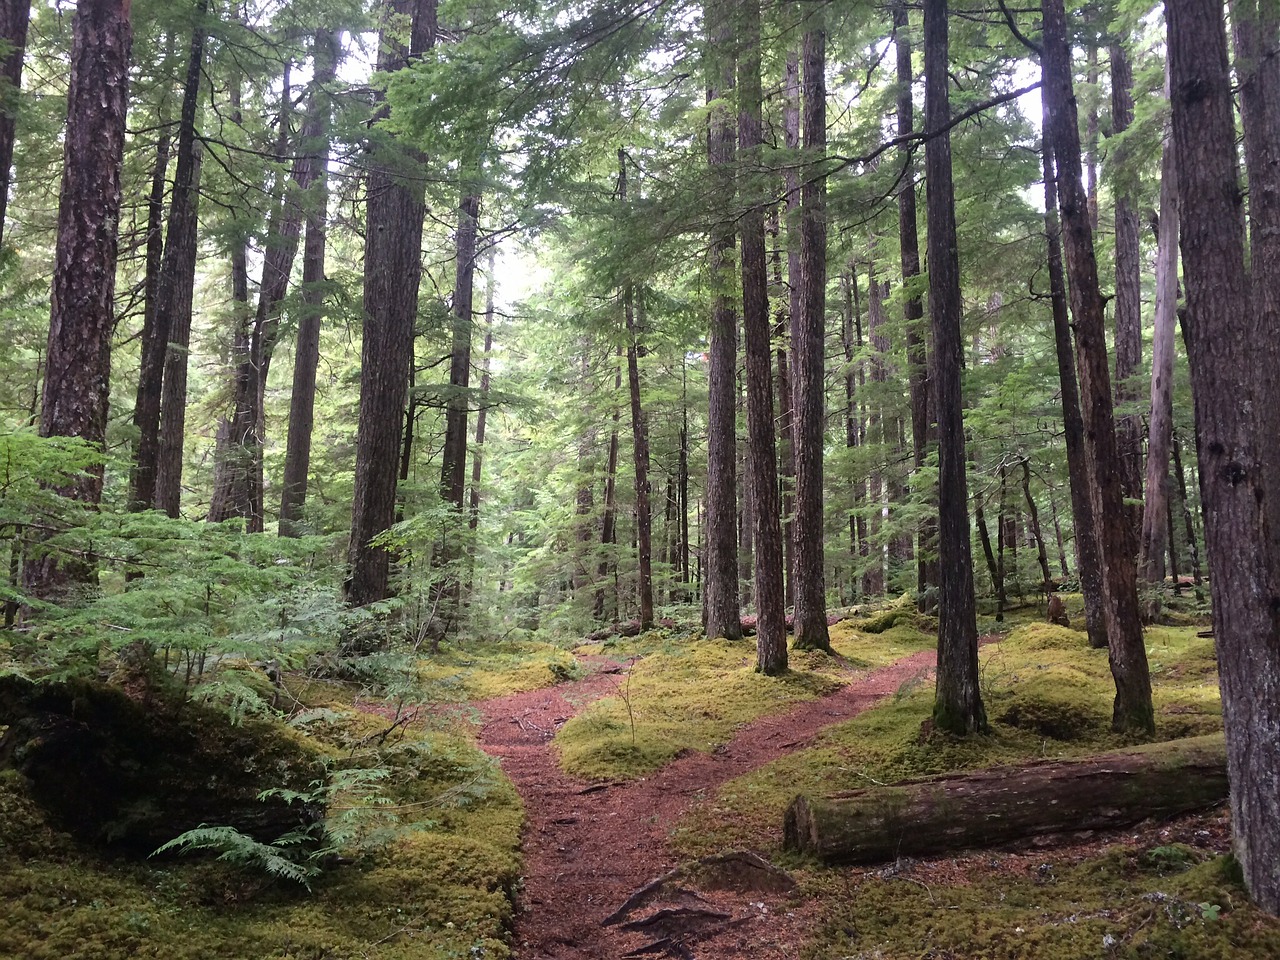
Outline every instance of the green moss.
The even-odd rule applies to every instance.
[[[1009,632],[1005,642],[1015,645],[1024,650],[1047,650],[1076,651],[1088,646],[1087,637],[1083,631],[1042,622],[1035,622],[1017,627]]]
[[[782,812],[798,792],[817,795],[914,777],[969,769],[1043,756],[1077,756],[1123,745],[1124,741],[1108,730],[1114,692],[1106,651],[1089,649],[1081,633],[1042,623],[1028,622],[1014,629],[1001,643],[984,646],[980,653],[980,687],[988,715],[994,721],[990,735],[959,739],[935,733],[922,739],[921,731],[932,710],[932,683],[907,682],[897,696],[852,720],[826,729],[811,746],[733,781],[691,811],[677,829],[675,841],[681,851],[695,856],[746,844],[780,856]],[[1205,673],[1207,650],[1190,629],[1159,628],[1148,633],[1149,654],[1153,659],[1158,736],[1163,739],[1221,729],[1215,676]],[[1183,713],[1198,703],[1201,714]]]
[[[886,628],[877,634],[870,633],[860,627],[860,620],[844,620],[830,627],[829,632],[833,650],[852,665],[859,668],[870,668],[886,666],[910,654],[937,647],[936,629],[922,629],[914,619],[903,621]]]
[[[465,647],[449,646],[423,660],[420,670],[422,680],[438,685],[447,698],[472,701],[485,700],[555,685],[580,676],[580,667],[572,653],[547,642],[513,641],[472,642]]]
[[[834,676],[840,665],[825,656],[822,661],[829,674],[795,668],[779,678],[767,678],[754,672],[755,650],[753,641],[699,640],[653,654],[635,664],[629,675],[617,678],[616,694],[589,705],[562,727],[555,740],[564,769],[578,776],[603,779],[627,779],[643,775],[688,750],[708,751],[731,738],[735,728],[760,716],[781,711],[796,703],[832,693],[842,683]],[[796,658],[797,665],[809,665],[814,654]]]
[[[864,617],[854,618],[850,621],[854,628],[864,634],[879,635],[896,626],[904,625],[919,633],[932,633],[936,635],[937,625],[936,618],[919,613],[909,595],[903,595],[886,608]]]
[[[184,860],[138,864],[102,860],[48,828],[26,793],[22,777],[0,773],[0,956],[39,960],[113,960],[127,956],[171,960],[240,960],[247,957],[287,960],[485,958],[499,960],[510,956],[506,940],[519,871],[518,845],[522,814],[517,794],[495,763],[462,738],[437,732],[410,731],[377,759],[387,770],[384,812],[397,816],[402,824],[380,852],[327,868],[310,893],[212,861]],[[325,733],[329,745],[354,743],[371,727],[386,729],[387,720],[338,710],[307,727]]]
[[[1280,955],[1280,924],[1248,906],[1245,893],[1230,877],[1223,858],[1204,860],[1204,853],[1185,847],[1140,848],[1121,844],[1079,863],[1055,861],[1051,852],[1031,870],[993,871],[1006,857],[974,859],[967,883],[937,883],[928,864],[902,875],[889,871],[860,874],[821,869],[808,876],[804,892],[822,899],[828,916],[820,935],[801,954],[805,958],[872,957],[895,960],[926,956],[1053,960],[1074,960],[1081,957],[1174,958],[1185,960],[1260,960]]]

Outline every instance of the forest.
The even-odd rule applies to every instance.
[[[328,960],[698,958],[1272,958],[1280,953],[1280,4],[1264,0],[0,0],[0,957]]]

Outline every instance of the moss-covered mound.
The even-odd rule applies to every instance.
[[[328,706],[312,713],[303,727],[320,738],[315,747],[376,773],[377,790],[353,789],[333,795],[326,823],[349,838],[340,856],[332,858],[308,890],[255,871],[208,859],[137,862],[108,860],[56,828],[28,792],[26,779],[12,771],[0,773],[0,956],[30,960],[115,960],[129,956],[166,960],[339,960],[438,960],[449,957],[500,960],[511,955],[507,943],[519,873],[518,842],[522,817],[518,797],[496,764],[461,737],[400,728],[373,753],[362,754],[388,727],[387,719]]]
[[[522,639],[498,641],[472,641],[465,646],[445,645],[440,652],[424,658],[420,670],[424,682],[438,685],[453,699],[478,701],[538,689],[577,678],[581,670],[573,654],[553,644]]]
[[[153,696],[146,704],[133,700],[117,687],[87,680],[38,684],[12,675],[0,679],[0,721],[6,728],[0,740],[0,769],[14,769],[26,778],[29,795],[48,815],[51,822],[89,842],[110,843],[145,855],[179,834],[206,823],[225,824],[264,842],[318,819],[323,811],[275,797],[259,799],[263,791],[274,787],[303,793],[324,777],[318,751],[286,728],[256,720],[234,725],[226,713],[173,696]]]

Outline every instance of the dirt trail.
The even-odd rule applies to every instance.
[[[830,696],[800,705],[787,713],[758,720],[740,729],[733,740],[711,754],[689,753],[643,780],[604,787],[567,776],[559,769],[550,742],[558,726],[585,704],[616,692],[621,664],[596,657],[587,666],[598,671],[577,682],[476,704],[483,714],[480,745],[500,761],[524,799],[528,821],[524,840],[525,884],[515,931],[516,956],[522,960],[616,960],[655,942],[655,934],[602,926],[600,922],[643,885],[679,865],[666,840],[682,814],[700,797],[709,794],[725,782],[804,746],[823,728],[861,713],[911,680],[930,676],[936,660],[933,651],[924,651],[877,670],[857,673],[849,684]],[[713,940],[701,942],[691,952],[677,946],[645,955],[695,957],[699,960],[721,960],[749,956],[758,960],[796,956],[793,924],[776,912],[778,897],[752,895],[738,898],[736,917],[755,911],[756,922],[737,923]],[[695,909],[723,909],[725,902],[698,900]]]

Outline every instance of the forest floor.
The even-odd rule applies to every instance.
[[[793,796],[1047,756],[1079,756],[1122,745],[1108,728],[1110,697],[1106,652],[1082,649],[1079,632],[1038,624],[1030,610],[1009,633],[983,636],[982,681],[992,734],[966,742],[927,734],[935,658],[928,632],[908,624],[865,637],[866,621],[839,629],[843,657],[799,660],[797,686],[765,711],[754,686],[745,689],[747,721],[694,732],[745,698],[741,688],[726,698],[719,684],[750,682],[751,642],[700,649],[643,639],[578,648],[581,680],[475,702],[479,746],[499,761],[524,802],[523,861],[512,944],[516,960],[615,960],[632,957],[882,960],[991,958],[1170,957],[1218,960],[1280,956],[1280,925],[1253,911],[1232,870],[1229,821],[1223,809],[1109,833],[1078,833],[999,850],[897,862],[872,868],[829,868],[782,851],[782,811]],[[1157,682],[1157,740],[1220,730],[1212,646],[1188,623],[1150,629],[1147,648]],[[673,736],[686,746],[657,758],[653,743]],[[681,675],[681,663],[705,657],[697,670]]]
[[[914,653],[878,670],[860,671],[834,693],[784,713],[763,717],[739,729],[732,740],[708,753],[688,751],[649,777],[624,782],[592,783],[563,773],[551,742],[558,728],[589,702],[619,693],[625,662],[602,656],[586,657],[587,676],[577,682],[478,703],[483,716],[479,745],[500,761],[525,802],[524,887],[515,930],[516,955],[524,960],[614,960],[651,946],[654,952],[679,956],[677,941],[699,940],[696,956],[703,959],[795,957],[797,928],[804,924],[785,908],[786,896],[768,874],[753,878],[754,869],[738,870],[728,885],[748,887],[740,891],[674,888],[677,904],[665,908],[682,912],[658,917],[649,904],[650,923],[640,930],[603,922],[643,886],[678,867],[683,859],[669,846],[670,835],[690,806],[727,782],[807,744],[823,728],[855,716],[909,684],[929,678],[936,658],[932,651]],[[625,921],[643,921],[639,911]]]

